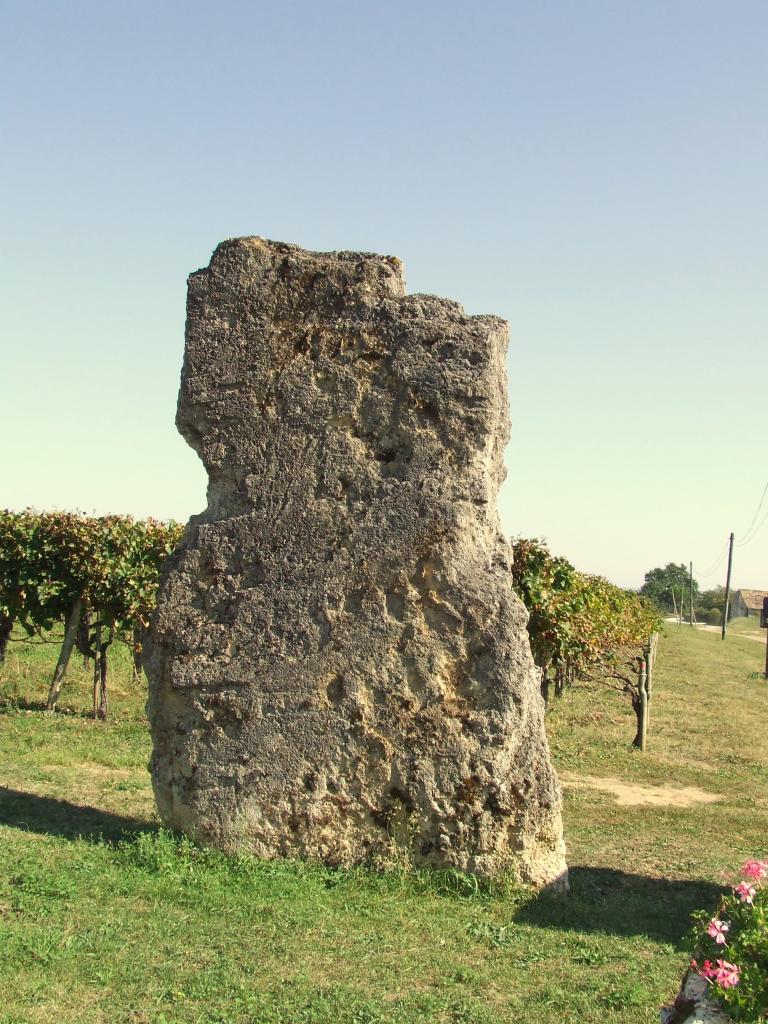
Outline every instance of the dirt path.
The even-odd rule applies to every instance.
[[[748,639],[762,644],[766,644],[766,636],[754,635],[746,633],[732,633],[727,635]],[[700,624],[696,624],[696,628],[700,630],[721,633],[721,627],[719,626]]]
[[[728,635],[744,638],[755,641],[762,644],[768,643],[768,629],[765,635],[754,635],[747,633],[732,633]],[[719,633],[721,632],[721,626],[696,623],[694,628],[704,631]],[[668,617],[664,620],[671,623],[678,624],[676,619],[672,617]]]
[[[565,788],[584,788],[600,790],[610,794],[618,806],[633,806],[648,804],[664,806],[689,807],[702,803],[713,803],[723,798],[719,795],[707,792],[697,787],[676,786],[671,784],[653,785],[630,783],[616,777],[598,777],[568,772],[560,772],[560,779]]]

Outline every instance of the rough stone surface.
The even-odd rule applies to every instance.
[[[679,992],[673,1005],[661,1009],[660,1014],[661,1024],[732,1024],[731,1018],[710,998],[708,983],[695,972],[689,971],[685,976]]]
[[[536,884],[565,880],[559,790],[545,739],[542,702],[528,644],[525,610],[510,589],[510,549],[499,530],[496,502],[508,429],[505,360],[507,325],[493,316],[468,317],[455,301],[406,293],[398,259],[359,253],[316,253],[254,237],[227,241],[216,249],[209,267],[189,277],[186,348],[176,425],[209,471],[208,509],[192,520],[164,576],[147,646],[155,794],[164,823],[224,849],[244,848],[263,856],[301,856],[341,865],[404,859],[494,876],[507,871]]]

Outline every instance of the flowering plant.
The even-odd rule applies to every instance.
[[[734,1021],[761,1024],[768,1021],[768,884],[764,884],[768,878],[768,861],[752,859],[745,862],[741,869],[741,880],[721,900],[714,917],[702,912],[694,914],[696,951],[689,967],[708,982],[715,997]]]

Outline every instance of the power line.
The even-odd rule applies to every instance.
[[[695,575],[707,577],[713,574],[719,569],[725,558],[730,543],[726,541],[715,561],[707,570],[701,571],[694,566]]]
[[[750,536],[748,536],[736,545],[739,547],[743,547],[750,543],[757,535],[768,520],[768,508],[759,523]]]
[[[761,510],[767,494],[768,494],[768,480],[763,490],[760,500],[750,523],[742,538],[737,542],[737,546],[743,546],[750,542],[760,529],[765,521],[765,516],[751,537],[750,534]]]
[[[751,543],[768,521],[768,508],[758,523],[758,519],[768,492],[768,481],[766,481],[762,494],[750,523],[741,540],[734,542],[732,535],[710,567],[703,571],[693,567],[696,575],[700,577],[708,577],[718,571],[726,556],[726,552],[734,546],[739,548]],[[731,559],[729,557],[729,577]]]

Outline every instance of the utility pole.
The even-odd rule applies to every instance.
[[[729,540],[729,548],[728,565],[726,581],[724,606],[721,639],[724,640],[726,636],[726,632],[729,609],[729,602],[731,578],[734,538],[733,532],[731,532]]]
[[[689,564],[690,573],[689,582],[689,599],[690,603],[689,616],[689,623],[692,628],[694,624],[694,615],[693,598],[694,594],[693,585],[693,572],[692,561]]]

